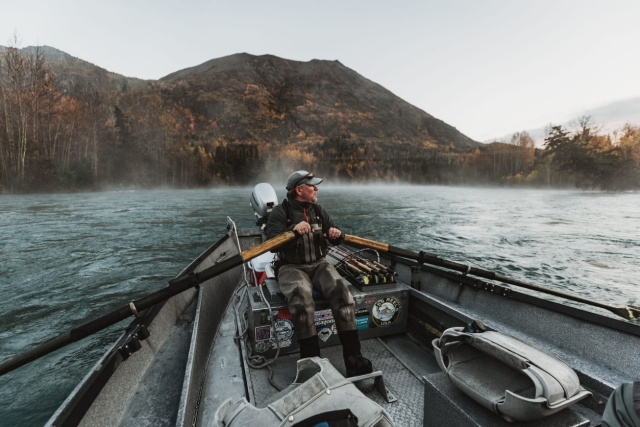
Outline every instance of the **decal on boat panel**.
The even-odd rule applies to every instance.
[[[256,341],[255,345],[255,349],[256,353],[263,353],[268,351],[272,349],[272,342],[270,341],[264,340],[266,341]]]
[[[386,297],[376,301],[372,307],[372,319],[374,324],[379,327],[384,327],[391,326],[397,319],[401,309],[401,305],[398,299],[394,297]]]
[[[335,322],[333,316],[331,309],[326,309],[324,310],[320,310],[315,312],[314,318],[314,322],[317,328],[320,326],[333,324]]]
[[[362,308],[358,310],[357,310],[355,314],[356,320],[356,329],[358,330],[362,330],[369,329],[369,312],[366,308]]]
[[[364,330],[369,329],[369,318],[367,317],[356,317],[356,329],[359,330]]]
[[[255,327],[255,337],[256,341],[270,340],[271,336],[270,330],[271,330],[270,326],[262,326],[258,327]]]
[[[317,328],[317,332],[318,338],[324,342],[326,342],[333,334],[331,327],[326,327],[324,326],[320,328]]]
[[[274,309],[273,314],[275,318],[286,319],[290,320],[293,318],[292,317],[288,308],[284,308],[286,309],[276,310],[275,311]]]
[[[291,346],[293,342],[294,328],[288,308],[284,310],[273,311],[275,331],[276,331],[280,346],[282,348]],[[276,336],[270,325],[257,327],[255,329],[255,351],[258,353],[263,353],[277,348]]]
[[[331,309],[317,310],[314,315],[314,321],[318,335],[318,336],[323,342],[327,342],[332,335],[337,333],[337,329],[333,315]]]
[[[294,329],[293,324],[291,320],[285,319],[279,319],[275,321],[275,327],[277,335],[280,341],[282,347],[284,342],[289,343],[283,346],[286,346],[291,345],[291,341],[294,333]]]

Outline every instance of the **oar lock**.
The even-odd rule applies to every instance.
[[[130,355],[136,352],[142,348],[140,341],[144,340],[150,336],[150,333],[146,326],[146,325],[139,324],[124,338],[124,342],[116,348],[124,360],[128,359]]]
[[[129,307],[132,313],[135,317],[139,317],[140,315],[140,314],[136,307],[133,300],[129,303]]]
[[[419,251],[417,259],[418,264],[421,265],[425,263],[428,254],[424,251]]]

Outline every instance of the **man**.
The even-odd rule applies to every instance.
[[[270,239],[286,231],[294,231],[298,236],[293,242],[280,248],[279,259],[282,264],[278,271],[277,276],[281,291],[288,299],[288,303],[300,347],[300,358],[320,356],[319,341],[314,321],[315,305],[312,295],[313,288],[320,290],[325,298],[329,300],[338,331],[339,338],[342,345],[347,377],[361,375],[372,372],[372,363],[362,356],[355,321],[355,305],[346,282],[326,259],[326,238],[335,245],[341,241],[342,233],[334,224],[326,210],[316,203],[318,186],[323,180],[306,171],[300,170],[291,174],[287,181],[287,199],[273,209],[269,216],[266,228],[266,236]]]

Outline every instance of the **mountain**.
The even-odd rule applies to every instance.
[[[270,55],[256,56],[242,53],[209,61],[197,66],[172,73],[160,79],[165,91],[196,113],[215,121],[217,131],[232,139],[251,141],[267,139],[294,142],[311,142],[347,134],[368,141],[403,142],[427,148],[452,145],[458,148],[475,147],[478,143],[465,136],[453,127],[402,100],[389,91],[336,61],[313,60],[308,62],[291,61]]]
[[[91,84],[105,85],[118,92],[124,92],[130,90],[139,90],[147,87],[147,82],[141,79],[126,77],[119,74],[108,71],[100,67],[78,58],[72,56],[62,51],[50,46],[30,46],[20,49],[20,52],[26,55],[32,56],[39,52],[56,76],[56,84],[58,89],[62,92],[66,92],[71,90],[77,86],[85,86]],[[0,54],[7,48],[0,45]]]
[[[64,93],[88,84],[109,87],[119,93],[132,91],[142,97],[152,91],[160,91],[164,99],[170,99],[191,110],[200,120],[198,125],[200,139],[223,138],[227,140],[252,142],[269,141],[313,143],[330,137],[346,137],[370,142],[403,143],[414,147],[431,148],[450,146],[461,149],[475,147],[479,144],[461,133],[455,128],[406,102],[383,87],[367,79],[337,61],[314,60],[307,62],[289,60],[270,55],[256,56],[245,53],[214,59],[197,66],[177,71],[156,81],[124,77],[49,46],[22,48],[23,53],[33,55],[38,49],[56,76],[56,86]]]
[[[214,185],[221,184],[248,184],[268,179],[275,171],[305,169],[336,179],[443,183],[459,182],[458,170],[481,144],[469,138],[450,125],[417,108],[337,61],[315,60],[300,62],[269,55],[256,56],[244,53],[211,60],[197,66],[177,71],[158,80],[144,80],[122,76],[48,46],[22,48],[17,55],[5,55],[2,60],[15,66],[0,68],[0,84],[19,78],[28,83],[21,86],[8,85],[0,121],[0,154],[10,162],[0,165],[0,191],[13,192],[76,188],[92,188]],[[34,59],[37,53],[43,58],[52,78]]]

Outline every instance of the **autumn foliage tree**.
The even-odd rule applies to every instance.
[[[19,49],[15,46],[0,49],[0,192],[67,191],[113,188],[191,187],[235,184],[248,186],[299,169],[311,170],[328,178],[350,182],[407,182],[423,184],[443,184],[533,186],[575,186],[588,189],[621,190],[640,188],[640,129],[630,124],[611,135],[603,134],[587,120],[582,120],[574,132],[557,125],[550,128],[544,147],[537,148],[528,132],[517,132],[502,142],[479,145],[432,118],[418,122],[422,133],[417,134],[399,117],[382,113],[384,127],[375,127],[376,114],[360,112],[360,103],[348,108],[326,100],[305,86],[296,92],[291,84],[281,81],[273,88],[232,77],[220,87],[203,85],[201,80],[165,80],[134,83],[112,73],[89,71],[54,74],[39,48]],[[400,99],[392,98],[396,109],[419,116],[418,110],[404,110]],[[331,63],[332,73],[341,67]],[[233,88],[239,88],[241,95],[234,95]],[[394,120],[400,123],[393,134]]]

